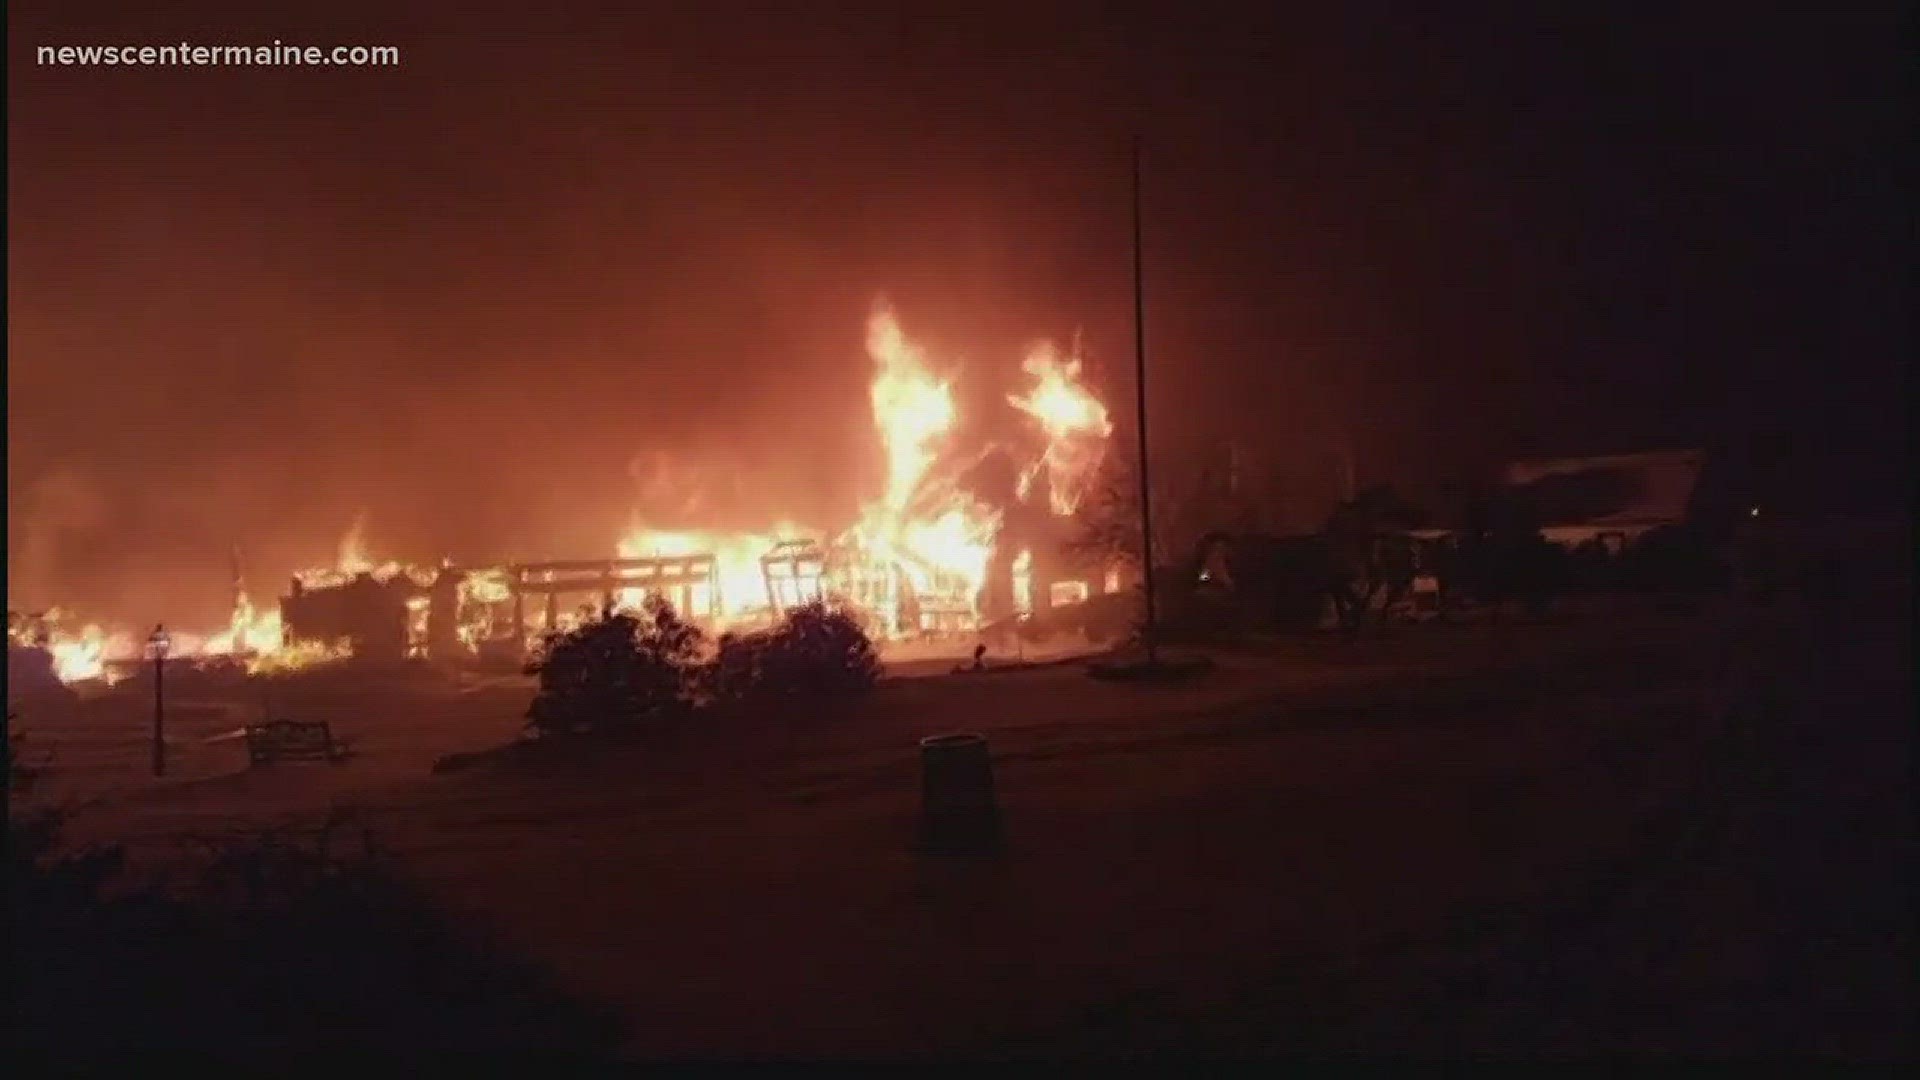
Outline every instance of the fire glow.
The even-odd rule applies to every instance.
[[[717,629],[765,623],[799,600],[821,596],[859,609],[883,641],[929,632],[972,630],[982,622],[981,601],[1001,529],[1003,509],[985,504],[957,481],[960,470],[979,455],[957,455],[953,445],[961,417],[952,388],[958,369],[939,370],[887,306],[878,305],[868,319],[864,344],[874,370],[867,401],[884,465],[884,486],[846,529],[823,536],[781,521],[763,530],[738,532],[652,527],[637,516],[612,547],[628,570],[604,570],[597,607],[636,608],[653,592]],[[531,637],[575,624],[587,608],[563,611],[550,594],[542,612],[524,609],[527,568],[430,568],[396,562],[376,563],[368,552],[364,520],[356,520],[340,541],[333,565],[297,572],[294,592],[331,590],[369,582],[404,595],[405,653],[426,655],[442,574],[454,574],[458,615],[453,640],[470,653],[495,640],[523,647]],[[1081,382],[1082,360],[1045,343],[1032,347],[1021,366],[1031,385],[1004,400],[1028,419],[1036,437],[1021,459],[1015,496],[1027,503],[1044,478],[1046,511],[1062,517],[1075,513],[1102,461],[1113,426],[1103,403]],[[291,632],[279,609],[258,609],[238,582],[229,624],[205,635],[174,633],[177,657],[240,658],[253,674],[285,671],[351,654],[347,640],[318,641]],[[140,659],[136,636],[89,625],[72,635],[48,619],[35,643],[50,650],[58,677],[68,682],[111,677],[107,661]],[[1018,553],[1016,609],[1028,613],[1033,608],[1032,551]],[[650,566],[672,591],[647,583]],[[547,594],[561,590],[547,571]],[[1085,585],[1061,595],[1087,596]]]
[[[865,349],[876,368],[868,399],[885,466],[883,491],[863,506],[853,527],[828,539],[819,557],[833,581],[819,588],[840,594],[868,613],[882,637],[897,637],[936,627],[973,625],[980,619],[979,600],[1001,527],[1002,511],[981,502],[955,484],[949,446],[960,418],[950,374],[936,370],[923,348],[908,337],[894,312],[882,304],[868,319]],[[1072,515],[1102,459],[1112,427],[1105,406],[1080,382],[1081,362],[1044,343],[1034,347],[1022,368],[1035,382],[1023,393],[1006,395],[1008,403],[1035,421],[1045,447],[1021,472],[1019,495],[1024,499],[1041,473],[1047,476],[1053,513]],[[777,589],[765,556],[777,545],[801,539],[806,531],[782,525],[762,535],[654,530],[636,526],[617,545],[622,557],[713,555],[717,562],[717,600],[697,588],[691,604],[696,611],[710,611],[723,626],[766,613]],[[622,604],[638,603],[643,590],[626,589],[617,596]]]

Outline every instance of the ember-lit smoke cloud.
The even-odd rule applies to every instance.
[[[88,534],[108,524],[111,519],[107,496],[96,482],[77,472],[62,471],[44,474],[30,484],[18,500],[10,494],[9,559],[9,593],[36,611],[48,607],[61,592],[60,553],[88,540]]]
[[[1901,349],[1904,189],[1879,150],[1903,130],[1884,86],[1902,37],[1867,25],[1783,29],[1760,16],[1635,45],[1632,36],[1539,32],[1498,39],[1445,25],[1286,16],[1263,28],[1196,18],[1169,29],[1030,9],[1017,21],[643,15],[591,35],[506,25],[484,9],[436,18],[330,5],[276,24],[269,38],[391,42],[407,59],[398,70],[9,69],[9,566],[14,601],[88,608],[103,621],[225,623],[234,545],[263,600],[296,568],[326,564],[359,511],[374,558],[472,561],[604,554],[639,512],[701,515],[712,529],[850,521],[887,480],[869,409],[864,317],[884,293],[930,354],[965,365],[955,393],[961,425],[1000,422],[1029,342],[1083,330],[1088,379],[1115,405],[1132,400],[1128,136],[1146,136],[1147,288],[1157,451],[1176,464],[1188,439],[1239,438],[1272,464],[1290,525],[1310,526],[1339,487],[1337,440],[1355,447],[1363,480],[1390,479],[1442,506],[1484,469],[1524,450],[1584,451],[1729,440],[1779,414],[1797,447],[1886,436]],[[10,30],[25,41],[176,40],[250,31],[260,14],[155,13],[11,4]]]

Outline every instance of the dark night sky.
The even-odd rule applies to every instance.
[[[552,9],[280,16],[186,5],[166,17],[41,2],[9,5],[9,567],[14,601],[87,603],[125,619],[162,606],[179,619],[219,616],[228,547],[238,540],[262,579],[322,558],[362,509],[378,552],[419,558],[598,553],[635,505],[634,456],[668,449],[715,525],[759,525],[775,515],[833,525],[876,489],[862,319],[881,293],[936,354],[966,361],[966,393],[989,404],[1014,376],[1025,341],[1082,330],[1116,406],[1131,392],[1126,143],[1135,128],[1147,138],[1149,335],[1166,446],[1213,434],[1241,438],[1305,476],[1323,476],[1329,432],[1352,428],[1365,472],[1441,500],[1510,455],[1700,444],[1763,465],[1794,491],[1904,486],[1909,27],[1891,13],[1797,16],[1673,5],[1608,20],[1421,15],[1235,17],[1188,6],[1128,21],[1053,5],[947,19],[820,5],[568,20]],[[34,68],[36,44],[163,43],[395,43],[399,69]],[[1841,462],[1853,481],[1809,483]]]

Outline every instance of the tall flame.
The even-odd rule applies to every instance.
[[[287,641],[279,608],[258,610],[243,589],[238,595],[227,626],[200,641],[190,634],[176,636],[176,650],[186,656],[230,658],[244,662],[247,672],[254,674],[288,672],[330,660],[342,659],[351,654],[351,642]]]
[[[199,651],[209,655],[262,654],[277,651],[285,643],[280,614],[277,608],[259,613],[243,590],[238,596],[228,626],[207,638]]]
[[[1020,477],[1019,496],[1026,498],[1037,475],[1044,470],[1049,482],[1051,510],[1058,515],[1071,515],[1086,493],[1105,452],[1105,440],[1114,430],[1104,404],[1078,381],[1083,362],[1076,356],[1062,357],[1051,343],[1036,344],[1023,363],[1023,370],[1037,380],[1026,394],[1008,394],[1008,403],[1037,420],[1048,441],[1044,455]]]
[[[926,367],[924,353],[906,338],[891,309],[881,308],[868,321],[867,350],[879,369],[870,388],[871,405],[887,460],[886,487],[881,506],[893,515],[903,514],[918,491],[936,456],[934,443],[949,431],[957,415],[949,384],[936,379]]]
[[[864,507],[860,522],[849,535],[878,569],[903,575],[916,594],[957,594],[971,610],[983,583],[999,521],[999,513],[981,505],[951,484],[931,475],[940,441],[949,433],[957,416],[950,385],[929,371],[924,352],[907,338],[890,308],[880,307],[868,322],[867,349],[878,369],[869,396],[886,460],[886,484],[881,500]],[[897,624],[894,612],[882,612],[883,628],[895,633],[919,628]]]
[[[371,575],[377,582],[386,583],[403,574],[421,586],[431,585],[436,575],[435,569],[401,563],[391,560],[377,564],[370,556],[365,538],[366,515],[357,515],[339,542],[334,566],[301,570],[294,575],[305,587],[317,589],[333,587],[346,583],[363,574]]]
[[[1013,602],[1015,611],[1025,613],[1031,613],[1033,609],[1032,581],[1032,553],[1030,549],[1022,549],[1015,557],[1011,565]]]

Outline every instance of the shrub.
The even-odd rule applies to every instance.
[[[789,610],[781,623],[770,630],[722,636],[712,670],[712,686],[717,694],[734,695],[758,691],[862,690],[874,686],[882,670],[876,647],[858,618],[851,612],[816,600]]]
[[[34,646],[19,646],[10,642],[7,651],[7,687],[10,704],[19,701],[35,706],[60,707],[70,706],[78,700],[78,694],[59,679],[52,655],[46,648]]]
[[[541,687],[527,714],[533,734],[545,735],[623,726],[685,705],[695,684],[705,640],[701,629],[681,619],[665,601],[651,597],[640,613],[607,613],[601,618],[548,638],[527,671],[538,674]]]
[[[1701,593],[1724,587],[1730,577],[1725,563],[1702,532],[1686,526],[1663,526],[1649,531],[1628,549],[1622,560],[1629,580],[1640,589],[1656,592]]]
[[[346,853],[292,834],[223,841],[170,885],[128,880],[118,848],[61,854],[58,816],[14,814],[9,821],[7,882],[15,1021],[9,1059],[88,1069],[155,1052],[284,1070],[288,1062],[311,1063],[335,1054],[380,1055],[380,1060],[473,1052],[548,1054],[610,1053],[618,1035],[609,1018],[561,997],[536,970],[458,935],[372,853]]]

